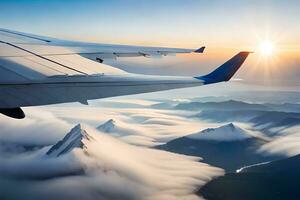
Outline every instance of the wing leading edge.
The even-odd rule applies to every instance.
[[[171,54],[190,53],[203,53],[205,48],[204,46],[198,49],[171,48],[161,47],[151,47],[141,46],[123,45],[105,44],[82,42],[64,40],[48,37],[42,36],[4,29],[0,29],[0,39],[1,41],[16,45],[33,45],[41,51],[42,48],[46,46],[58,47],[62,47],[67,50],[59,52],[55,51],[53,52],[49,51],[40,53],[41,56],[45,56],[70,55],[77,54],[89,59],[102,63],[106,59],[115,59],[121,57],[138,57],[142,56],[147,57],[157,57],[166,56]],[[5,56],[17,56],[8,54]]]

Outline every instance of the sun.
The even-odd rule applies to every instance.
[[[260,51],[262,55],[267,56],[271,56],[273,54],[274,50],[274,45],[269,41],[265,41],[261,43],[260,46]]]

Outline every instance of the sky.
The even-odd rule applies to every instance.
[[[171,57],[159,60],[139,59],[123,60],[115,65],[132,72],[138,72],[150,74],[169,74],[174,75],[174,71],[181,75],[198,75],[209,71],[221,64],[239,51],[248,50],[256,52],[249,59],[237,77],[253,84],[278,87],[287,86],[286,90],[299,89],[300,82],[298,78],[300,74],[300,26],[298,26],[300,1],[260,0],[238,1],[221,1],[215,0],[209,1],[195,0],[175,1],[167,0],[157,1],[135,0],[113,0],[109,1],[93,0],[86,1],[80,0],[53,0],[49,1],[41,0],[1,0],[0,27],[66,39],[108,43],[195,48],[205,45],[208,51],[202,56],[187,55],[176,58]],[[273,54],[266,56],[261,52],[260,47],[267,40],[273,47]]]

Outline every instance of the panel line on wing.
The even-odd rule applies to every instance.
[[[52,60],[43,56],[40,55],[28,50],[13,44],[7,42],[1,41],[0,42],[1,43],[3,43],[13,47],[21,50],[31,54],[38,57],[48,61],[56,64],[66,68],[77,72],[83,74],[88,75],[88,74],[84,72],[73,68],[60,63]]]
[[[50,69],[57,72],[61,73],[65,75],[69,75],[67,73],[57,69],[48,65],[46,65],[42,63],[35,60],[34,60],[28,56],[23,58],[26,59],[32,62],[40,65]]]

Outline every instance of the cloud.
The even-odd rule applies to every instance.
[[[96,107],[71,106],[62,108],[60,107],[47,107],[46,109],[54,114],[54,115],[64,119],[70,123],[74,124],[81,123],[85,123],[90,125],[96,127],[112,119],[116,122],[116,127],[112,134],[119,137],[128,143],[144,146],[153,146],[170,141],[170,140],[203,130],[203,129],[217,126],[214,123],[202,122],[198,120],[187,117],[193,114],[189,111],[183,111],[165,110],[146,108],[114,108],[113,104],[109,105],[112,107],[105,107],[106,103],[101,108],[101,102],[98,102]],[[132,104],[140,104],[140,102],[132,101]]]
[[[70,125],[64,121],[57,118],[51,113],[38,108],[25,108],[26,118],[21,120],[17,120],[0,115],[0,125],[1,129],[0,134],[0,143],[3,143],[7,145],[7,149],[10,145],[41,146],[50,145],[54,143],[65,134],[70,127]]]
[[[204,163],[198,162],[199,158],[175,154],[163,151],[130,145],[123,142],[107,134],[103,134],[88,126],[83,126],[88,134],[92,136],[93,140],[84,139],[83,142],[86,147],[85,152],[80,149],[76,149],[69,153],[57,158],[44,156],[48,147],[29,154],[21,154],[13,158],[2,158],[0,169],[0,197],[12,199],[88,199],[112,200],[123,199],[133,200],[136,199],[143,200],[154,199],[159,200],[180,199],[195,200],[200,198],[194,194],[196,190],[214,177],[223,174],[223,170],[208,165]],[[84,174],[78,173],[83,170]]]
[[[289,134],[277,137],[271,141],[272,142],[267,143],[260,148],[259,151],[260,152],[267,154],[275,154],[288,156],[292,156],[300,154],[300,134],[298,131],[300,127],[298,126],[296,127],[295,127],[291,130],[290,128],[288,132]],[[295,133],[292,134],[291,131]]]

